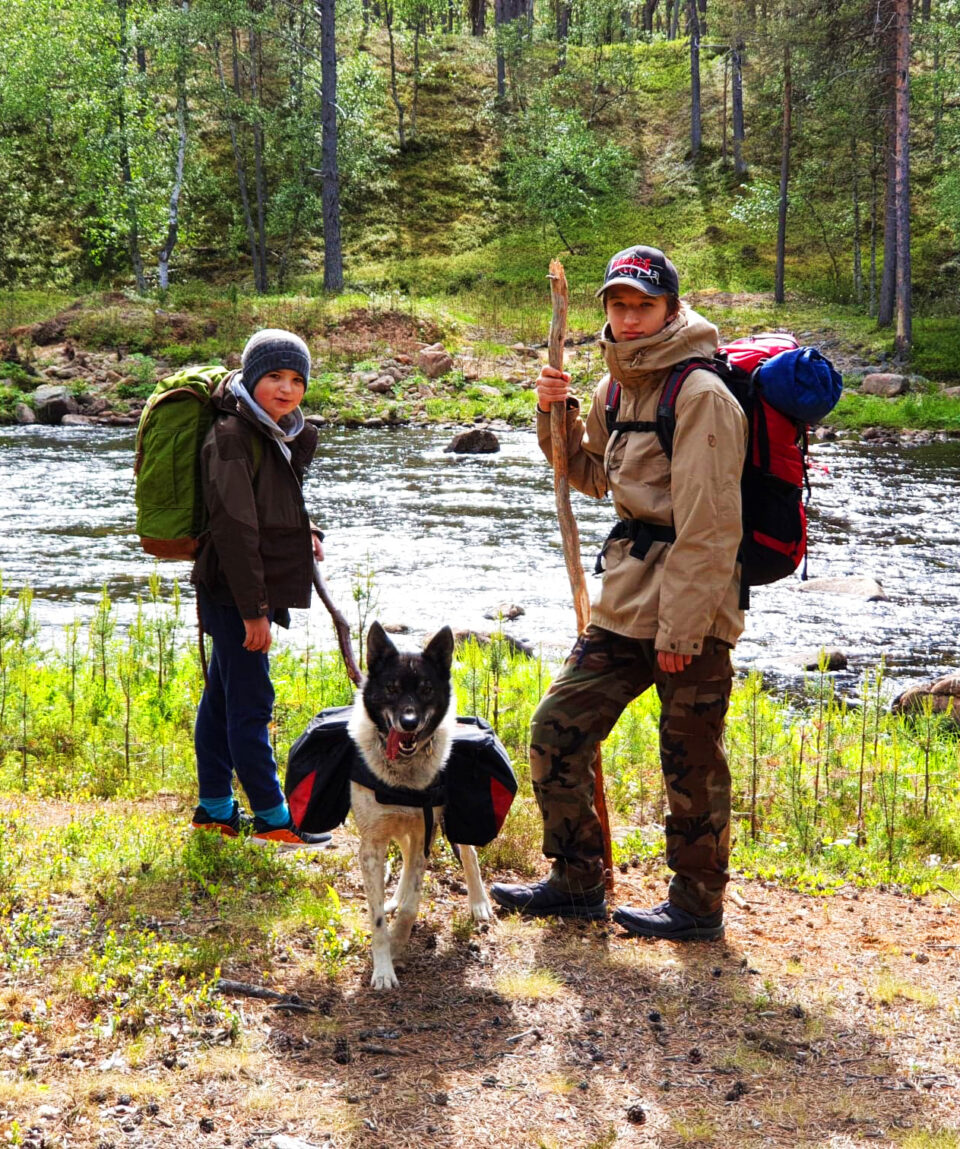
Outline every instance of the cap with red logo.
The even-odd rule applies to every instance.
[[[641,245],[635,245],[617,253],[608,263],[602,287],[595,293],[599,298],[607,289],[620,284],[632,287],[652,296],[658,296],[670,294],[679,295],[679,280],[677,270],[669,258],[659,249]]]

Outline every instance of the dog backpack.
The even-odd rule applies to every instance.
[[[694,370],[707,369],[717,375],[742,406],[749,422],[748,446],[741,482],[743,533],[738,557],[741,563],[741,606],[749,606],[749,587],[773,582],[792,574],[805,558],[807,550],[807,522],[803,497],[804,487],[809,494],[806,465],[809,424],[820,420],[837,404],[843,383],[830,362],[812,347],[799,347],[792,336],[780,333],[746,337],[720,347],[712,359],[691,359],[676,365],[663,387],[654,424],[617,421],[621,385],[614,380],[609,387],[605,407],[608,432],[655,431],[666,455],[671,458],[676,422],[676,403],[684,382]],[[673,529],[652,525],[645,529],[653,541],[673,541]],[[611,537],[642,536],[644,530],[618,524]]]
[[[442,805],[444,833],[452,844],[485,846],[498,835],[517,791],[517,782],[505,749],[485,719],[459,716],[446,766],[428,792],[401,792],[379,787],[350,738],[347,728],[353,706],[325,709],[313,718],[289,751],[284,790],[295,822],[301,829],[313,833],[331,831],[344,822],[350,809],[350,779],[372,789],[383,804]],[[432,827],[432,818],[425,818],[427,827]]]
[[[229,373],[223,366],[187,367],[160,381],[144,406],[138,426],[134,470],[135,477],[136,531],[145,552],[161,559],[191,559],[195,556],[198,538],[207,523],[201,484],[200,449],[216,414],[210,395]]]

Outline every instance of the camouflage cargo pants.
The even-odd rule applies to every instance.
[[[716,639],[706,638],[703,652],[681,673],[668,674],[658,668],[653,640],[632,639],[589,625],[532,717],[530,758],[533,786],[544,820],[544,854],[554,860],[551,881],[580,891],[602,882],[602,833],[594,802],[594,754],[628,704],[653,684],[661,700],[660,753],[670,811],[666,824],[666,860],[674,875],[669,886],[669,900],[694,914],[709,914],[720,907],[728,875],[731,781],[723,744],[723,728],[732,685],[730,647]]]

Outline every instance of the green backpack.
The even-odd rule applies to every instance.
[[[193,560],[197,549],[197,539],[206,526],[206,512],[202,492],[200,461],[200,449],[216,414],[210,395],[230,372],[224,366],[186,367],[160,381],[144,406],[138,426],[134,472],[136,478],[135,499],[137,508],[136,531],[144,550],[159,559]]]

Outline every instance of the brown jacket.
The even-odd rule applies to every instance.
[[[220,410],[202,445],[201,464],[204,497],[209,518],[208,530],[203,536],[190,581],[205,587],[218,602],[234,601],[242,618],[251,619],[290,607],[306,608],[310,603],[313,569],[312,528],[304,503],[301,481],[317,447],[317,429],[308,422],[290,444],[291,460],[285,458],[278,443],[260,429],[256,419],[223,385],[229,383],[229,375],[213,397]],[[254,451],[254,437],[259,439],[263,450]]]
[[[599,498],[610,492],[618,517],[676,528],[675,543],[654,542],[644,561],[630,556],[630,539],[613,540],[607,548],[601,590],[592,605],[591,622],[621,635],[655,640],[656,649],[697,656],[707,635],[734,644],[743,630],[744,616],[739,606],[740,568],[736,558],[742,532],[740,482],[747,441],[747,421],[741,407],[713,372],[697,370],[686,379],[677,401],[672,463],[665,455],[654,432],[607,432],[604,406],[611,377],[619,379],[622,388],[618,417],[620,421],[654,421],[660,393],[673,365],[694,356],[710,357],[718,343],[716,328],[683,303],[675,320],[655,336],[621,344],[600,340],[609,371],[596,389],[586,424],[579,415],[579,403],[570,399],[568,413],[569,482],[584,493]],[[537,415],[539,443],[547,458],[553,461],[548,415]]]

